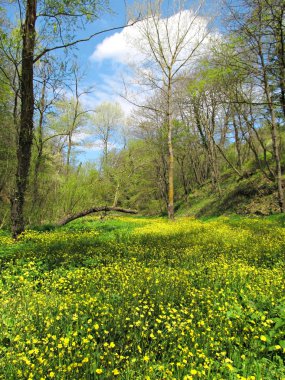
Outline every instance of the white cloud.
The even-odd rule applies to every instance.
[[[158,21],[150,19],[140,21],[133,25],[125,28],[120,32],[118,32],[104,39],[101,43],[97,45],[90,59],[94,61],[101,62],[105,60],[112,60],[119,63],[126,64],[143,62],[149,58],[152,54],[145,37],[146,29],[151,38],[156,42],[157,36],[156,25],[157,25],[164,52],[168,55],[172,54],[178,40],[187,30],[187,37],[184,41],[183,48],[178,59],[185,59],[193,49],[197,42],[203,39],[207,28],[208,20],[204,17],[196,17],[192,10],[184,10],[168,18],[163,18]],[[189,25],[191,26],[188,32]]]
[[[106,59],[110,59],[124,64],[128,63],[133,54],[133,48],[128,44],[126,36],[128,35],[125,28],[122,32],[116,33],[111,36],[104,39],[101,43],[97,45],[95,50],[91,56],[91,60],[97,61],[101,61]]]
[[[157,42],[157,31],[155,25],[157,21],[158,30],[162,46],[165,53],[166,60],[169,61],[178,40],[182,38],[183,34],[187,35],[182,44],[181,50],[176,59],[176,67],[178,67],[193,51],[195,46],[201,42],[201,46],[193,52],[193,56],[189,61],[189,64],[195,65],[195,60],[204,53],[209,45],[209,41],[213,34],[208,34],[207,26],[209,20],[204,17],[196,16],[192,10],[184,10],[168,18],[163,18],[158,21],[150,19],[137,22],[135,25],[126,27],[121,31],[114,34],[104,39],[101,43],[96,46],[94,51],[90,58],[93,61],[103,63],[107,61],[115,70],[109,74],[101,75],[99,85],[95,87],[94,96],[89,97],[88,101],[93,101],[96,105],[104,101],[118,102],[120,104],[127,115],[133,110],[133,105],[122,98],[119,94],[124,94],[123,76],[128,89],[128,95],[136,104],[142,104],[151,86],[144,88],[140,87],[141,82],[145,82],[145,78],[155,75],[156,69],[152,66],[150,58],[153,56],[148,43],[143,35],[147,32],[154,41],[155,49],[159,49]],[[130,67],[140,69],[138,76]]]

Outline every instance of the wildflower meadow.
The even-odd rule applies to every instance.
[[[173,222],[158,218],[112,217],[102,221],[91,217],[70,223],[64,227],[27,231],[15,242],[3,231],[0,236],[0,379],[56,380],[69,379],[175,380],[217,379],[246,380],[285,380],[285,230],[279,221],[251,218],[221,218],[205,221],[179,217]]]

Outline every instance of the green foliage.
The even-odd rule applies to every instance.
[[[0,236],[1,281],[0,310],[2,318],[0,324],[0,379],[76,379],[171,379],[192,380],[199,379],[263,380],[282,379],[285,375],[284,358],[285,290],[284,265],[285,233],[278,220],[267,220],[236,218],[220,218],[206,222],[183,218],[171,222],[161,219],[121,217],[102,220],[89,217],[53,231],[27,231],[16,243],[2,232]]]
[[[189,85],[188,89],[192,96],[196,96],[202,92],[207,90],[207,89],[215,86],[219,86],[223,83],[230,82],[231,77],[234,73],[232,66],[214,66],[207,60],[203,60],[205,61],[201,61],[199,65],[200,69],[193,81],[192,79]]]
[[[72,29],[78,27],[78,24],[82,23],[82,19],[86,23],[91,22],[98,18],[100,14],[104,11],[108,10],[109,0],[88,0],[83,2],[79,0],[67,0],[63,1],[55,0],[49,0],[47,1],[40,1],[38,5],[38,12],[39,16],[45,17],[45,21],[49,24],[54,26],[54,14],[57,18],[57,27],[53,30],[56,34],[59,33],[58,26],[65,22],[67,28]]]

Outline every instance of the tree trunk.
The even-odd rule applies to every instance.
[[[174,156],[173,152],[172,131],[172,121],[171,98],[171,76],[172,78],[171,71],[168,76],[167,97],[167,117],[168,139],[168,218],[172,220],[174,219]]]
[[[33,195],[33,201],[34,205],[38,203],[39,189],[39,177],[40,169],[42,161],[43,153],[43,144],[44,146],[43,137],[43,122],[45,107],[46,80],[45,75],[44,75],[42,91],[41,90],[40,110],[39,108],[40,115],[38,129],[38,153],[36,159],[34,171]]]
[[[189,193],[189,183],[185,170],[185,162],[186,156],[184,155],[180,158],[181,157],[176,157],[177,163],[179,164],[180,170],[181,179],[183,188],[184,196],[184,201],[187,202]]]
[[[72,133],[73,132],[69,131],[68,136],[68,141],[67,158],[67,164],[66,162],[67,168],[67,174],[69,174],[70,164],[71,157],[72,141]]]
[[[278,19],[278,24],[279,28],[276,37],[276,48],[278,60],[277,64],[278,70],[279,81],[280,91],[280,97],[281,105],[283,113],[283,118],[285,118],[285,49],[284,26],[284,12],[282,9],[282,13]]]
[[[105,211],[104,212],[112,211],[125,213],[132,214],[136,214],[138,213],[136,210],[126,209],[118,207],[112,207],[104,206],[102,207],[94,207],[90,209],[85,210],[81,212],[71,215],[61,220],[58,224],[58,226],[62,226],[74,220],[88,215],[93,213]]]
[[[11,202],[12,233],[15,238],[23,231],[25,226],[24,217],[24,210],[25,196],[28,180],[31,157],[31,149],[33,137],[33,123],[34,105],[33,82],[33,65],[36,31],[35,33],[36,13],[36,0],[27,0],[25,22],[22,26],[22,39],[23,43],[22,50],[22,67],[20,93],[21,97],[21,109],[17,155],[16,187]]]
[[[241,171],[242,169],[242,163],[241,146],[241,141],[239,136],[239,132],[236,121],[235,116],[234,114],[233,117],[233,123],[235,139],[235,146],[237,154],[237,162],[238,170]]]
[[[213,131],[212,133],[211,128],[208,116],[204,122],[205,127],[205,131],[203,131],[201,116],[199,111],[199,107],[198,103],[194,100],[193,105],[195,119],[198,130],[204,147],[206,151],[209,163],[210,169],[210,173],[212,185],[214,191],[217,190],[221,193],[221,190],[219,184],[219,179],[215,149],[214,144]]]
[[[213,105],[213,100],[211,97],[211,103],[210,107],[211,117],[208,118],[207,128],[208,132],[208,137],[210,152],[212,167],[213,173],[214,189],[218,191],[219,195],[221,195],[220,180],[220,176],[218,163],[216,146],[217,146],[214,136],[216,128],[216,107],[214,103]]]
[[[120,184],[118,181],[115,192],[114,199],[112,207],[116,207],[118,203],[119,194]]]

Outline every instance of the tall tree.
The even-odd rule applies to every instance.
[[[35,116],[34,120],[35,126],[34,140],[35,154],[33,170],[32,196],[33,202],[33,210],[39,202],[39,178],[43,167],[46,148],[49,143],[55,138],[66,134],[60,133],[60,132],[52,134],[48,133],[47,128],[49,119],[48,116],[55,110],[56,103],[61,97],[66,81],[66,75],[68,75],[67,66],[58,60],[57,60],[47,56],[37,65],[35,74],[37,79],[34,90],[35,94]]]
[[[95,136],[100,139],[103,145],[103,158],[102,162],[105,167],[108,165],[108,152],[110,141],[114,134],[119,132],[119,128],[123,123],[123,112],[119,104],[117,103],[103,102],[95,108],[95,113],[92,119],[93,128]]]
[[[201,53],[201,47],[208,34],[207,26],[208,22],[205,18],[199,17],[199,13],[201,5],[194,11],[185,9],[179,0],[172,9],[168,8],[166,13],[167,4],[161,0],[147,1],[146,6],[146,16],[145,20],[138,24],[140,40],[138,43],[141,47],[145,56],[145,60],[143,64],[143,69],[140,73],[142,80],[141,82],[160,92],[163,96],[164,100],[164,107],[158,111],[163,114],[163,120],[167,133],[168,159],[168,218],[174,219],[174,162],[173,139],[173,125],[175,110],[173,98],[175,83],[179,80],[181,72],[187,68],[191,63],[195,62],[198,53]]]
[[[106,0],[88,0],[83,3],[79,0],[75,0],[64,2],[57,0],[38,1],[34,0],[23,0],[18,2],[21,26],[22,48],[21,59],[19,63],[21,68],[20,73],[20,89],[21,107],[19,127],[19,134],[17,148],[17,156],[16,187],[11,202],[12,233],[14,237],[21,233],[24,229],[25,224],[24,219],[24,204],[31,158],[31,151],[33,135],[34,97],[33,90],[34,64],[42,58],[46,53],[60,49],[67,48],[75,45],[80,42],[87,41],[104,31],[98,32],[81,39],[76,39],[74,35],[77,25],[81,26],[98,18],[101,10],[107,8]]]
[[[281,212],[285,212],[284,187],[282,180],[280,122],[284,123],[284,94],[285,52],[284,48],[285,44],[284,40],[285,30],[284,22],[285,6],[283,1],[279,0],[244,0],[240,1],[241,8],[238,12],[235,7],[230,7],[232,19],[231,27],[234,33],[239,38],[235,39],[238,43],[237,48],[243,55],[238,55],[239,59],[238,64],[242,64],[247,70],[249,76],[254,76],[256,87],[261,89],[262,93],[261,97],[256,97],[256,102],[253,106],[259,105],[263,106],[264,119],[270,126],[272,149],[275,165],[274,175],[278,191],[278,199]]]

